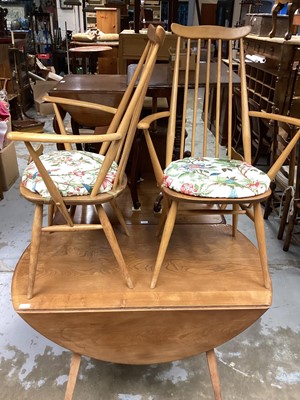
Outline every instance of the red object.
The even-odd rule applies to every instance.
[[[3,101],[0,101],[0,121],[8,121],[8,120],[10,116],[9,110],[8,103]]]
[[[43,54],[37,54],[37,58],[40,59],[49,59],[51,58],[51,54],[50,53],[47,53]]]

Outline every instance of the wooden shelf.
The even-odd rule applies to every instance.
[[[299,37],[293,36],[291,40],[286,41],[282,38],[271,38],[249,35],[245,39],[245,50],[246,54],[256,54],[266,57],[266,62],[261,64],[257,63],[247,63],[246,68],[250,98],[258,102],[262,109],[275,112],[297,116],[300,109],[300,103],[298,99],[300,92],[300,85],[297,85],[300,56],[299,46],[300,42]]]

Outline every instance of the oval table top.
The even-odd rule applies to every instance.
[[[85,46],[70,48],[69,50],[70,52],[83,53],[100,52],[105,51],[112,50],[112,47],[108,46],[100,45],[96,46]]]

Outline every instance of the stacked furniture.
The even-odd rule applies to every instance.
[[[148,26],[149,40],[118,108],[52,96],[46,99],[54,104],[59,130],[58,135],[13,132],[8,137],[13,140],[25,140],[33,161],[24,176],[23,196],[35,205],[31,244],[20,258],[13,278],[12,297],[15,311],[33,327],[44,335],[72,352],[72,359],[65,399],[72,398],[82,354],[110,362],[141,365],[172,361],[206,352],[215,400],[221,400],[221,388],[214,349],[242,332],[268,310],[272,301],[272,284],[269,272],[261,204],[271,193],[270,183],[300,139],[300,119],[248,109],[247,85],[243,41],[250,27],[232,28],[209,26],[188,27],[173,23],[172,30],[176,39],[176,52],[171,88],[170,109],[149,115],[139,121],[142,107],[157,56],[164,39],[164,28]],[[163,192],[163,210],[159,224],[153,223],[155,216],[135,224],[125,197],[118,203],[116,198],[126,193],[126,177],[124,170],[137,127],[144,133],[158,185]],[[251,166],[251,133],[249,117],[267,119],[298,126],[292,139],[267,174]],[[106,112],[114,115],[106,134],[67,135],[61,112],[75,107],[98,113]],[[243,150],[245,161],[231,147],[234,74],[232,47],[237,40],[240,47],[241,124],[243,131]],[[75,157],[83,154],[77,150],[71,153],[70,144],[84,144],[102,142],[98,156],[102,159],[102,166],[95,167],[96,183],[87,180],[91,174],[81,168]],[[166,144],[165,170],[161,165],[153,144],[150,128],[153,122],[163,118],[168,120]],[[228,159],[220,150],[221,87],[225,82],[228,86]],[[30,143],[38,141],[60,143],[66,149],[52,153],[52,170],[46,163],[47,155],[39,157]],[[212,147],[208,137],[208,108],[212,84],[215,89],[216,124],[215,141]],[[239,215],[250,217],[257,240],[257,246],[237,230]],[[73,174],[63,172],[62,188],[52,181],[60,166],[58,160],[63,156],[75,168]],[[217,45],[217,61],[212,63],[210,51],[204,52],[206,63],[200,62],[204,42]],[[222,50],[224,44],[230,50],[226,82],[222,74]],[[50,204],[48,225],[42,225],[43,206]],[[204,110],[199,101],[199,87],[205,85]],[[32,190],[43,183],[50,193],[38,194]],[[79,179],[84,196],[79,196],[73,182]],[[194,89],[192,104],[188,103],[190,87]],[[228,214],[233,224],[223,223]],[[187,50],[182,60],[182,43]],[[192,42],[198,51],[191,53]],[[201,71],[205,78],[200,83]],[[66,183],[66,175],[72,178]],[[102,192],[97,192],[102,183]]]

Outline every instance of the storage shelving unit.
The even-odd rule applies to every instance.
[[[105,3],[105,0],[90,0],[87,6],[84,8],[83,13],[84,11],[84,16],[85,28],[88,29],[96,28],[97,27],[96,20],[96,11],[93,9],[96,7],[104,7]]]
[[[286,42],[283,38],[271,38],[252,35],[248,35],[245,39],[245,54],[258,55],[265,57],[266,63],[250,63],[246,65],[247,77],[249,92],[249,97],[256,101],[262,109],[269,112],[273,112],[295,116],[299,115],[300,109],[300,93],[299,74],[300,52],[300,42],[297,36]]]
[[[249,98],[251,98],[257,103],[261,106],[261,109],[267,112],[272,112],[275,107],[275,103],[276,97],[275,93],[276,83],[278,78],[276,69],[266,69],[265,65],[257,64],[250,63],[246,65],[246,69],[248,82],[248,88]]]
[[[37,54],[37,58],[41,60],[45,64],[51,63],[52,54],[53,48],[53,15],[49,13],[35,12],[31,14],[32,32],[35,53]]]

